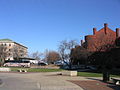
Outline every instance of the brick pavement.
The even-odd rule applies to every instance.
[[[79,86],[85,90],[120,90],[120,86],[114,85],[111,83],[105,83],[101,81],[97,80],[88,80],[86,81],[74,80],[69,81]]]

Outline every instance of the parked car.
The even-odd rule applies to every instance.
[[[21,61],[20,64],[21,67],[30,67],[30,61],[24,60],[26,61]]]
[[[97,70],[97,68],[93,66],[87,66],[87,69],[96,70]]]
[[[49,64],[43,61],[39,61],[38,64],[38,65],[43,66],[47,65]]]
[[[38,60],[29,60],[31,64],[33,64],[37,65],[38,64]]]
[[[5,61],[5,62],[3,66],[7,67],[8,66],[16,67],[20,67],[20,63],[16,61],[10,60],[12,61]]]
[[[66,64],[62,61],[64,60],[57,60],[59,61],[55,61],[54,64],[60,66],[64,65]]]
[[[13,60],[9,61],[6,61],[3,66],[8,67],[6,66],[11,67],[30,67],[30,61],[23,61],[19,60],[21,61],[17,60]]]

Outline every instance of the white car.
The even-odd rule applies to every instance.
[[[38,60],[29,60],[31,64],[36,64],[37,65],[38,64]]]
[[[12,60],[10,61],[6,61],[3,66],[8,67],[6,66],[11,67],[30,67],[30,61],[18,61]]]

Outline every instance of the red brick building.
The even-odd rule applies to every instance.
[[[105,23],[103,28],[99,30],[98,30],[95,28],[93,28],[93,35],[89,35],[85,36],[85,40],[84,43],[82,39],[81,42],[81,46],[77,46],[71,50],[71,61],[72,65],[76,65],[85,64],[86,62],[87,57],[92,54],[91,52],[101,51],[105,51],[109,49],[114,48],[114,46],[116,47],[117,45],[117,52],[119,52],[118,47],[120,50],[120,31],[119,33],[120,29],[118,28],[117,27],[115,31],[111,30],[108,26],[109,25]],[[119,59],[118,57],[117,59]]]
[[[98,31],[97,30],[96,28],[93,28],[93,35],[89,35],[85,36],[85,41],[84,43],[81,39],[81,46],[85,47],[87,50],[92,51],[97,51],[101,49],[99,48],[105,45],[115,45],[117,40],[118,39],[120,35],[119,30],[119,28],[116,28],[116,31],[111,30],[108,26],[109,25],[105,23],[103,28]]]

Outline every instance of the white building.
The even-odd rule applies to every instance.
[[[4,48],[4,51],[6,55],[5,58],[5,60],[13,60],[17,58],[18,60],[18,58],[22,58],[27,57],[27,50],[28,48],[27,47],[20,44],[9,39],[0,39],[0,48]],[[1,53],[2,53],[2,52],[1,51]]]

